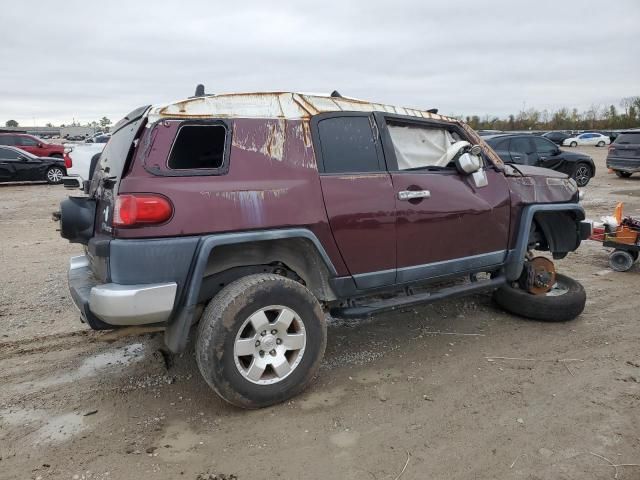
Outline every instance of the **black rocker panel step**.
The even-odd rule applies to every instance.
[[[500,287],[506,283],[506,278],[501,276],[488,280],[476,281],[467,283],[463,285],[458,285],[431,292],[420,293],[407,296],[400,296],[387,299],[366,305],[347,307],[338,307],[330,309],[330,314],[335,317],[342,318],[359,318],[397,309],[417,305],[429,303],[442,299],[494,290]]]

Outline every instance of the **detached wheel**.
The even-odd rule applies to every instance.
[[[494,293],[494,299],[503,309],[511,313],[535,320],[557,322],[572,320],[583,312],[586,302],[586,294],[584,288],[579,282],[561,274],[556,274],[555,283],[552,289],[545,294],[535,295],[519,288],[509,285],[505,285]]]
[[[196,343],[196,358],[201,373],[209,385],[227,402],[243,408],[261,408],[284,401],[301,392],[309,383],[317,372],[323,356],[326,344],[326,325],[321,307],[314,295],[304,286],[290,279],[272,274],[257,274],[242,278],[228,285],[211,300],[201,317]]]
[[[636,252],[631,253],[623,250],[614,250],[609,257],[609,264],[612,269],[619,272],[623,272],[627,271],[631,269],[638,256]]]
[[[623,178],[627,178],[631,177],[632,173],[623,171],[615,170],[615,173],[618,177]]]
[[[573,147],[577,147],[577,142],[574,141],[570,143],[570,146]]]
[[[590,166],[586,163],[578,163],[575,170],[573,177],[575,179],[576,183],[579,187],[583,187],[587,185],[592,177],[592,170]]]
[[[50,167],[46,172],[45,176],[46,180],[49,184],[60,184],[64,175],[64,171],[59,167]]]

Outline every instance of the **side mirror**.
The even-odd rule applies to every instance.
[[[43,143],[39,143],[38,146],[40,148],[44,148],[44,144]]]
[[[456,160],[456,166],[459,172],[466,174],[471,174],[480,170],[482,165],[480,157],[471,153],[472,152],[466,152],[459,156]]]
[[[461,173],[471,176],[473,182],[477,188],[488,186],[488,181],[486,173],[482,167],[483,165],[481,156],[482,148],[478,145],[474,145],[469,150],[469,151],[462,154],[455,160],[456,167],[460,173]]]

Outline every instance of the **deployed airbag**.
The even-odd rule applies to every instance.
[[[389,124],[388,129],[393,143],[399,170],[403,170],[433,166],[445,167],[451,160],[447,152],[455,140],[449,131],[439,128],[426,128],[410,126],[404,126]]]

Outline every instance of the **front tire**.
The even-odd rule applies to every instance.
[[[309,290],[298,282],[273,274],[257,274],[244,277],[228,285],[211,300],[201,317],[196,343],[196,357],[201,374],[210,386],[226,401],[239,407],[252,409],[266,407],[286,400],[301,392],[310,382],[319,369],[326,345],[326,325],[323,312],[317,300]]]
[[[584,288],[579,282],[561,274],[556,274],[556,283],[551,291],[545,294],[534,295],[517,287],[505,285],[494,293],[495,302],[508,312],[530,319],[551,322],[560,322],[572,320],[583,312],[586,302],[586,294]]]
[[[615,170],[615,174],[620,178],[627,178],[631,177],[632,173],[623,171]]]
[[[577,147],[577,142],[574,141],[570,143],[570,146],[573,147]]]
[[[48,169],[45,174],[45,180],[50,184],[58,184],[62,183],[62,181],[64,174],[64,169],[55,166]]]
[[[575,179],[576,183],[579,187],[583,187],[587,185],[592,177],[592,170],[589,164],[583,163],[578,163],[576,166],[573,177]]]
[[[603,147],[605,146],[605,142],[603,141],[599,141],[601,142],[598,142],[596,146],[599,147]]]

